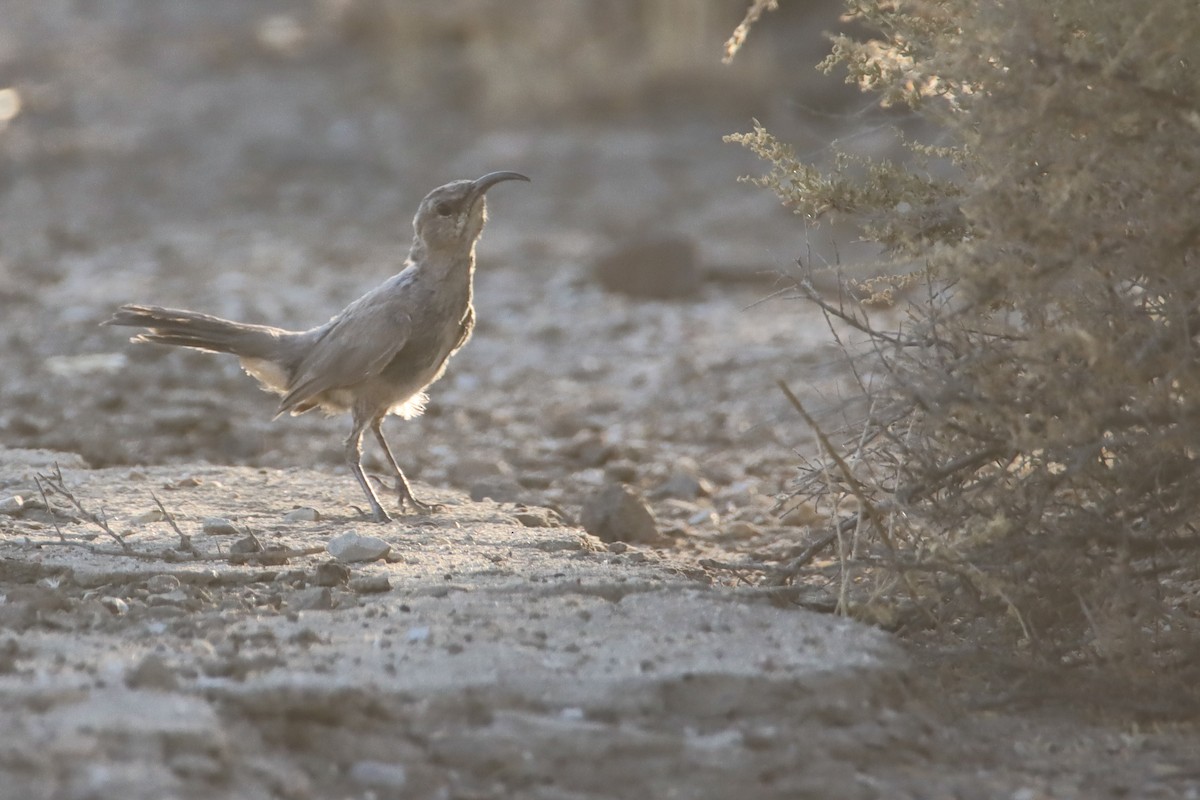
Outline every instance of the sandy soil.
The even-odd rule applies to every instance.
[[[0,575],[6,598],[0,609],[0,717],[8,734],[0,748],[5,798],[630,797],[1190,797],[1197,784],[1194,731],[1178,709],[1161,705],[1159,691],[1135,691],[1111,680],[1063,676],[981,659],[948,647],[907,647],[875,629],[797,607],[787,595],[718,585],[677,550],[602,543],[543,508],[471,501],[457,491],[431,490],[443,511],[377,526],[356,513],[354,485],[322,471],[195,466],[88,469],[70,453],[0,451],[0,485],[28,500],[22,512],[0,516]],[[341,563],[325,547],[349,531],[385,540],[388,552],[374,561]],[[40,504],[43,489],[56,514]]]
[[[1160,675],[1051,670],[927,632],[890,633],[812,611],[831,607],[826,584],[775,590],[713,563],[784,560],[818,537],[825,511],[784,503],[798,458],[816,445],[775,385],[784,379],[831,428],[855,411],[846,362],[819,315],[787,296],[789,266],[799,254],[869,271],[870,250],[844,231],[805,232],[763,192],[735,182],[756,165],[719,136],[745,126],[759,86],[732,105],[695,86],[685,102],[564,110],[490,122],[467,97],[445,93],[439,66],[398,97],[377,52],[313,9],[290,19],[312,35],[289,40],[286,3],[265,11],[239,2],[169,3],[145,17],[113,2],[14,8],[0,44],[1,77],[19,90],[22,110],[0,132],[0,595],[0,798],[643,797],[999,798],[1200,797],[1195,692]],[[311,326],[396,270],[407,248],[414,205],[435,184],[496,169],[520,169],[535,183],[497,189],[479,255],[476,335],[435,389],[425,418],[389,423],[389,435],[411,478],[445,510],[380,526],[367,522],[340,453],[347,420],[271,419],[273,404],[228,359],[128,345],[122,332],[95,327],[122,301],[180,305],[252,321]],[[644,300],[602,289],[592,271],[598,258],[652,236],[674,236],[696,250],[695,290],[676,300]],[[659,532],[643,542],[602,541],[578,528],[581,506],[614,482],[645,496]],[[801,119],[785,97],[759,116],[814,147],[834,136],[827,118]],[[346,564],[327,549],[349,531],[385,540],[385,557]]]

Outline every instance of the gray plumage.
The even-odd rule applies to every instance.
[[[494,172],[473,181],[456,181],[433,190],[424,198],[414,218],[415,237],[405,269],[355,301],[325,324],[302,332],[237,322],[193,311],[138,305],[123,305],[104,325],[146,327],[131,342],[162,344],[237,355],[244,369],[268,390],[281,396],[277,414],[300,414],[316,408],[330,414],[351,412],[354,427],[345,444],[348,464],[367,497],[375,520],[383,522],[389,519],[361,468],[362,438],[368,428],[374,433],[395,475],[400,505],[427,512],[431,507],[417,500],[382,434],[381,423],[389,413],[408,418],[421,414],[427,398],[423,391],[444,373],[449,358],[467,342],[474,327],[473,286],[476,244],[486,220],[485,192],[500,181],[530,179],[515,172]]]

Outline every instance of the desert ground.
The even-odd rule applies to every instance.
[[[743,63],[720,67],[721,35],[739,21],[742,6],[712,3],[691,29],[712,56],[645,44],[672,40],[649,11],[634,25],[619,3],[553,10],[517,2],[503,18],[485,3],[443,2],[434,12],[381,2],[9,3],[0,37],[0,717],[0,798],[1005,798],[1200,798],[1197,690],[1129,669],[1054,666],[895,618],[873,626],[833,615],[837,588],[820,575],[779,587],[763,577],[820,539],[836,511],[791,499],[798,464],[818,443],[777,386],[783,380],[831,431],[855,418],[855,376],[823,316],[792,292],[797,259],[870,275],[876,250],[841,226],[807,227],[762,190],[736,180],[760,167],[721,136],[762,120],[815,153],[836,136],[882,152],[887,120],[805,111],[815,95],[836,110],[863,104],[815,72],[810,33],[835,26],[837,12],[817,3],[764,29]],[[416,421],[390,420],[385,431],[418,492],[441,508],[376,525],[342,459],[347,418],[283,417],[232,359],[128,343],[128,332],[98,325],[125,301],[180,306],[247,321],[307,329],[402,267],[417,202],[435,185],[504,168],[534,179],[492,191],[476,281],[477,329]],[[620,524],[584,530],[588,512],[626,502]],[[903,306],[873,312],[881,325],[903,320]],[[384,475],[382,456],[368,443],[368,472]],[[699,78],[669,66],[714,62]],[[621,47],[658,54],[644,69]]]

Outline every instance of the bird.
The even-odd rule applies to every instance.
[[[379,444],[395,478],[400,508],[428,514],[437,507],[418,500],[383,435],[382,423],[389,414],[408,419],[421,415],[429,398],[425,390],[444,374],[449,359],[467,343],[475,325],[474,292],[475,248],[487,218],[485,194],[500,182],[531,180],[518,172],[498,171],[473,180],[457,180],[433,189],[421,202],[413,219],[414,239],[403,269],[353,302],[326,323],[301,331],[234,321],[194,311],[137,304],[125,304],[100,325],[145,328],[129,341],[174,346],[238,356],[242,368],[266,390],[280,396],[276,415],[298,415],[317,409],[328,415],[350,413],[353,427],[344,444],[346,463],[365,494],[374,520],[383,523],[391,520],[364,473],[362,461],[364,435],[369,429]]]

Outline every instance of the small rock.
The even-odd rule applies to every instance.
[[[354,763],[350,769],[349,774],[350,780],[360,786],[373,789],[382,789],[397,790],[403,788],[407,782],[407,772],[404,766],[385,762],[364,760]]]
[[[615,456],[616,448],[600,434],[589,430],[583,430],[574,434],[561,448],[562,455],[578,463],[584,467],[601,467]]]
[[[568,534],[560,538],[540,538],[535,542],[531,546],[535,549],[545,552],[579,551],[585,549],[585,537],[581,537],[577,535]]]
[[[318,586],[308,588],[294,592],[288,602],[289,607],[296,610],[329,610],[333,608],[332,595],[328,587]]]
[[[695,245],[692,241],[681,237],[664,238],[627,242],[599,258],[592,265],[593,278],[606,290],[640,298],[663,299],[682,299],[696,295],[703,280]]]
[[[349,585],[350,590],[360,594],[367,594],[382,593],[390,591],[392,587],[387,575],[375,575],[361,576],[350,580]]]
[[[610,484],[594,494],[584,503],[581,514],[581,523],[585,530],[606,543],[615,541],[653,543],[658,542],[661,537],[653,514],[647,504],[629,488],[620,484]]]
[[[326,547],[327,551],[335,558],[343,562],[359,562],[374,561],[387,555],[391,548],[390,544],[381,538],[372,536],[363,536],[354,531],[348,531],[330,540]]]
[[[152,577],[147,581],[146,586],[147,591],[152,594],[163,594],[178,590],[181,586],[181,582],[177,577],[172,575],[160,574]]]
[[[308,507],[301,507],[288,512],[284,516],[284,521],[289,522],[314,522],[320,520],[320,514],[316,509]]]
[[[318,586],[329,587],[344,585],[350,580],[350,569],[344,565],[333,561],[318,564],[315,570],[315,582]]]
[[[523,527],[540,528],[546,528],[555,527],[555,523],[552,519],[549,511],[544,509],[527,509],[525,510],[516,512],[513,516]]]
[[[22,496],[18,495],[14,495],[0,501],[0,514],[16,516],[22,513],[26,506],[26,502]]]
[[[240,554],[248,554],[257,553],[262,550],[261,544],[256,537],[251,536],[247,536],[236,541],[230,545],[230,553],[235,555]]]
[[[178,489],[194,488],[203,484],[203,480],[193,475],[184,477],[172,482],[164,483],[164,488],[173,490]],[[131,472],[129,477],[133,478],[136,473]],[[140,478],[144,480],[146,477],[143,473]]]
[[[99,598],[99,602],[114,615],[121,616],[128,612],[129,608],[128,604],[123,598],[109,596]]]
[[[694,500],[700,497],[712,496],[712,486],[702,479],[683,471],[676,471],[653,491],[653,496],[657,498],[675,498],[687,500]]]
[[[130,521],[131,524],[138,525],[164,521],[166,517],[162,511],[158,509],[153,509],[133,517]]]
[[[139,664],[125,676],[125,684],[132,689],[155,689],[167,691],[177,690],[179,683],[175,673],[158,654],[149,654],[143,658]]]
[[[209,517],[202,520],[202,532],[207,535],[213,536],[230,535],[237,535],[239,531],[232,521],[224,518],[214,517]]]

